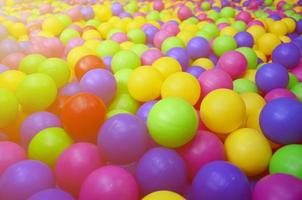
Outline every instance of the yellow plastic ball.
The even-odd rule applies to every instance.
[[[63,30],[64,29],[64,25],[60,20],[53,16],[46,18],[42,24],[42,29],[43,31],[51,34],[55,36],[59,35]]]
[[[100,20],[102,22],[106,22],[112,17],[112,13],[110,8],[106,6],[102,5],[98,5],[94,6],[94,11],[96,18]]]
[[[223,134],[227,134],[241,127],[245,120],[246,110],[244,102],[238,94],[232,90],[226,89],[218,89],[213,91],[206,95],[201,104],[200,109],[200,115],[203,122],[207,128],[214,132]]]
[[[27,35],[27,31],[26,27],[23,23],[17,22],[19,23],[15,23],[12,27],[12,31],[11,34],[16,38],[21,38],[19,37],[23,36]]]
[[[19,110],[19,105],[16,96],[9,90],[4,88],[0,88],[0,111],[1,109],[0,116],[0,128],[4,128],[5,127],[15,120],[18,114]]]
[[[98,31],[94,30],[89,30],[85,31],[82,35],[82,37],[84,40],[88,40],[99,39],[101,38],[101,35]]]
[[[186,44],[195,36],[195,33],[188,31],[182,31],[178,33],[177,36],[179,38]]]
[[[246,93],[241,93],[240,96],[243,100],[245,104],[246,108],[246,112],[247,116],[248,116],[254,112],[257,112],[257,110],[261,109],[265,106],[266,102],[263,97],[256,93],[250,92],[244,92]]]
[[[273,50],[281,43],[280,39],[275,35],[271,33],[265,33],[258,39],[257,44],[258,47],[260,51],[261,51],[266,55],[271,55]]]
[[[207,70],[212,69],[214,66],[214,64],[210,59],[206,58],[200,58],[196,60],[192,63],[192,66],[199,66]]]
[[[161,90],[161,94],[162,98],[173,97],[178,97],[183,99],[190,103],[191,105],[195,105],[198,100],[200,96],[201,90],[200,85],[197,79],[192,75],[188,73],[184,72],[176,72],[168,77],[163,83]]]
[[[127,50],[131,49],[131,48],[134,44],[134,43],[130,41],[126,41],[120,44],[120,45],[122,49],[123,50]]]
[[[181,72],[182,71],[182,67],[181,66],[177,60],[171,57],[162,57],[158,59],[151,65],[154,67],[162,74],[164,78],[167,78],[168,76],[177,72]]]
[[[290,43],[291,41],[291,40],[288,36],[282,35],[283,36],[279,36],[279,39],[284,43]]]
[[[90,40],[85,41],[84,45],[83,43],[83,47],[87,47],[86,48],[91,50],[91,51],[95,52],[97,48],[101,43],[101,41],[97,39],[94,39]]]
[[[109,23],[102,23],[98,28],[98,30],[101,35],[103,39],[107,38],[108,33],[113,29],[113,25],[112,25]]]
[[[235,35],[237,32],[238,31],[234,28],[230,26],[226,26],[228,27],[223,28],[220,33],[220,35],[224,35],[235,36]]]
[[[265,29],[261,26],[257,25],[254,25],[250,27],[247,30],[247,32],[251,34],[253,37],[255,41],[259,41],[258,40],[262,35],[266,33]]]
[[[260,58],[263,62],[267,62],[267,58],[265,54],[263,52],[256,50],[255,51],[255,52],[258,58]]]
[[[16,90],[16,89],[20,83],[26,76],[26,74],[20,71],[16,70],[9,70],[0,74],[0,88],[5,88],[11,90],[13,92],[17,91]]]
[[[178,194],[174,192],[168,191],[155,191],[157,192],[153,192],[144,197],[142,200],[185,200],[185,198]]]
[[[133,71],[130,76],[128,82],[128,89],[129,93],[132,97],[138,101],[144,102],[152,100],[154,100],[160,96],[161,91],[161,87],[164,79],[160,72],[155,69],[155,68],[148,66],[143,66],[133,70]]]
[[[237,130],[233,132],[226,138],[225,143],[225,148],[228,161],[229,161],[241,169],[246,175],[251,176],[259,175],[267,169],[270,159],[272,155],[272,151],[269,143],[267,139],[260,133],[257,130],[248,128],[243,128]]]
[[[255,69],[248,69],[243,77],[244,78],[245,78],[254,82],[255,84],[255,78],[257,70]]]
[[[283,18],[281,21],[286,24],[289,33],[291,33],[295,31],[296,27],[296,23],[294,19],[290,18]]]
[[[260,126],[259,119],[262,109],[256,109],[248,115],[246,122],[246,126],[247,128],[251,128],[256,130],[261,133],[262,133],[261,127]]]
[[[288,29],[286,25],[283,21],[276,21],[272,23],[269,27],[269,32],[272,33],[276,35],[286,35],[288,31]]]

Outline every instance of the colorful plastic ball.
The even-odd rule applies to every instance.
[[[60,40],[66,45],[71,39],[80,37],[80,33],[77,31],[73,29],[65,29],[60,35]]]
[[[245,105],[243,101],[237,93],[229,89],[217,89],[208,94],[203,100],[200,107],[200,113],[201,119],[205,126],[216,133],[227,134],[239,128],[243,123],[245,118],[246,112]]]
[[[112,40],[116,42],[121,43],[128,41],[129,38],[128,37],[125,33],[121,32],[115,32],[117,33],[113,33],[110,38]]]
[[[56,97],[57,93],[57,89],[55,81],[49,76],[44,74],[39,73],[36,73],[26,76],[20,84],[16,91],[16,95],[18,99],[19,102],[24,110],[30,112],[40,111],[45,109],[51,105],[54,101]]]
[[[163,53],[158,49],[153,49],[155,48],[147,50],[141,55],[141,63],[144,65],[151,65],[157,60],[163,56]]]
[[[220,88],[224,88],[233,89],[233,84],[232,79],[229,74],[220,69],[214,68],[216,69],[211,69],[204,72],[200,75],[198,79],[202,90],[202,95],[203,97],[207,95],[208,93],[212,91]]]
[[[115,80],[116,78],[117,88],[117,94],[128,93],[128,81],[131,74],[133,70],[129,69],[125,69],[121,70],[114,74]]]
[[[171,57],[175,59],[179,62],[182,67],[183,70],[185,70],[189,67],[190,59],[188,52],[185,49],[178,47],[174,48],[173,48],[168,51],[166,55],[169,57]]]
[[[285,43],[276,47],[273,52],[272,57],[273,62],[278,63],[289,69],[294,68],[299,63],[301,56],[300,50],[295,44],[291,43]]]
[[[302,104],[297,100],[290,98],[281,98],[268,102],[263,109],[260,116],[260,125],[263,132],[270,140],[279,144],[288,144],[297,143],[301,142],[302,138],[302,128],[300,123],[302,119],[300,114],[302,110]]]
[[[153,39],[153,43],[156,48],[161,48],[161,46],[165,39],[169,38],[167,37],[172,37],[173,35],[172,33],[165,30],[161,30],[159,31],[158,31],[154,34]]]
[[[243,11],[239,12],[236,16],[236,20],[241,20],[245,22],[245,23],[249,23],[252,19],[252,17],[250,13],[245,11]]]
[[[4,88],[0,88],[0,110],[1,108],[0,117],[0,127],[3,128],[10,124],[11,123],[15,120],[19,112],[19,104],[17,99],[15,95],[9,90]]]
[[[240,169],[233,165],[227,162],[223,161],[215,161],[208,164],[201,168],[197,174],[194,178],[192,186],[193,198],[195,200],[203,199],[206,200],[234,199],[247,200],[251,198],[251,194],[250,187],[248,180],[244,173],[240,171]]]
[[[5,65],[10,67],[12,69],[17,69],[21,60],[25,57],[25,54],[20,52],[15,52],[17,53],[12,53],[4,57],[1,61],[1,63]]]
[[[49,200],[53,199],[62,200],[74,200],[74,198],[68,193],[62,190],[58,189],[47,189],[40,191],[36,193],[27,199],[30,200]]]
[[[15,40],[9,39],[5,39],[1,41],[0,42],[0,59],[1,59],[10,54],[15,52],[19,52],[21,51],[20,46]]]
[[[148,44],[152,44],[154,39],[155,35],[159,30],[158,28],[154,26],[149,26],[151,27],[146,27],[148,28],[144,29],[144,31],[146,35],[146,39]]]
[[[191,64],[194,66],[199,66],[207,70],[212,69],[214,66],[214,61],[210,60],[212,59],[206,58],[200,58],[196,60]]]
[[[128,82],[128,90],[131,96],[135,99],[139,101],[144,102],[152,100],[154,100],[160,96],[161,88],[163,81],[163,77],[160,72],[155,69],[156,68],[146,66],[142,66],[134,70],[133,71],[130,76]]]
[[[101,59],[96,56],[92,55],[88,55],[83,57],[76,63],[74,70],[75,70],[75,74],[79,81],[83,76],[84,74],[93,69],[101,68],[105,68],[105,65]]]
[[[135,53],[129,50],[122,50],[115,54],[112,59],[112,66],[111,68],[114,73],[122,69],[134,69],[141,65],[140,59]]]
[[[105,156],[107,160],[113,163],[121,164],[125,164],[133,162],[138,160],[144,153],[147,149],[149,138],[145,124],[139,118],[134,115],[128,114],[118,114],[113,116],[105,122],[99,131],[98,140],[98,144],[101,151]]]
[[[205,39],[201,37],[194,37],[188,42],[187,46],[187,50],[189,55],[191,59],[195,59],[204,57],[208,57],[208,56],[210,53],[210,47],[209,42]]]
[[[143,53],[149,49],[148,46],[147,46],[144,44],[134,44],[131,48],[131,50],[137,54],[138,56],[142,56]]]
[[[185,200],[185,198],[178,194],[177,193],[165,190],[163,190],[159,191],[153,192],[144,197],[142,200],[160,200],[164,199],[175,200]]]
[[[39,161],[29,160],[24,160],[26,161],[21,161],[14,164],[9,167],[2,175],[0,179],[0,199],[6,199],[15,200],[26,199],[38,192],[46,189],[54,187],[55,183],[53,175],[51,169],[45,164]]]
[[[261,51],[266,55],[271,55],[273,51],[281,42],[279,38],[275,35],[271,33],[266,33],[261,36],[260,37],[257,41],[257,45],[260,51]]]
[[[185,46],[184,42],[179,38],[174,36],[173,37],[169,37],[163,41],[163,42],[161,46],[161,50],[166,54],[170,49],[178,47],[182,48],[186,47]]]
[[[189,7],[185,6],[181,6],[177,12],[177,15],[180,20],[184,20],[189,18],[193,15],[192,11]]]
[[[253,69],[257,67],[257,56],[254,50],[250,48],[246,47],[241,47],[235,50],[238,51],[244,55],[248,63],[248,67],[249,69]]]
[[[183,193],[184,192],[187,180],[187,173],[185,163],[181,157],[173,150],[160,147],[156,147],[158,148],[153,148],[146,152],[138,162],[135,174],[136,178],[141,190],[141,193],[144,195],[157,191],[162,190],[167,190],[179,193]]]
[[[237,44],[235,40],[232,36],[222,35],[223,36],[219,36],[214,40],[212,48],[213,48],[214,52],[217,56],[220,56],[224,54],[225,52],[236,49],[237,48]]]
[[[121,110],[134,114],[136,113],[140,105],[138,102],[127,93],[121,93],[123,94],[118,94],[111,103],[109,108],[108,109],[109,111],[116,110]]]
[[[149,114],[147,121],[147,125],[151,136],[155,141],[157,143],[163,146],[173,148],[179,147],[189,142],[194,136],[196,132],[198,125],[198,121],[197,117],[196,112],[192,106],[186,101],[180,98],[174,97],[168,97],[161,100],[154,105]],[[173,124],[173,126],[170,125]]]
[[[279,20],[280,21],[276,21],[269,25],[269,32],[274,34],[277,35],[286,35],[288,31],[288,29],[286,25],[283,21]]]
[[[146,39],[146,36],[144,32],[140,29],[132,29],[128,31],[127,35],[130,40],[135,43],[145,43]]]
[[[161,96],[162,98],[173,97],[177,97],[181,98],[185,100],[192,105],[195,105],[198,100],[200,97],[201,90],[200,85],[197,79],[192,75],[188,73],[184,72],[177,72],[173,74],[166,78],[162,85],[161,90]]]
[[[80,92],[81,92],[82,89],[81,89],[78,81],[74,81],[67,83],[65,86],[60,89],[59,94],[61,96],[72,96]]]
[[[302,102],[302,83],[299,83],[295,85],[291,90],[295,95],[300,102]]]
[[[118,2],[114,2],[111,7],[112,11],[113,16],[114,15],[118,15],[122,13],[123,11],[123,5],[122,4]]]
[[[171,75],[182,70],[181,66],[176,59],[169,57],[162,57],[153,62],[152,66],[158,70],[163,76],[165,78],[166,78]]]
[[[297,78],[293,73],[289,72],[289,82],[287,86],[288,89],[292,89],[297,83],[298,85],[298,81],[299,82]]]
[[[231,77],[232,79],[236,79],[241,77],[244,75],[247,68],[247,61],[243,54],[239,53],[241,52],[233,51],[229,51],[225,53],[219,58],[219,59],[217,63],[217,67],[228,73]]]
[[[239,48],[240,47],[248,47],[252,48],[254,44],[254,40],[251,34],[247,32],[238,32],[234,37]]]
[[[209,23],[205,25],[204,25],[201,30],[204,32],[208,33],[210,36],[214,37],[219,35],[219,30],[216,24]]]
[[[47,164],[52,167],[54,167],[57,160],[61,153],[72,144],[72,140],[64,130],[64,129],[56,127],[50,127],[52,128],[47,128],[41,131],[33,137],[28,147],[28,155],[30,159],[40,160],[41,161]]]
[[[198,78],[202,73],[206,71],[207,70],[203,68],[198,66],[193,66],[189,67],[186,71],[186,72],[191,74],[192,75],[196,78],[198,79]]]
[[[46,60],[46,59],[43,55],[37,54],[30,54],[26,56],[21,60],[21,61],[19,65],[19,70],[27,74],[31,74],[37,72],[38,70],[39,64]]]
[[[255,112],[257,112],[262,109],[265,105],[266,103],[264,98],[258,94],[254,92],[243,92],[245,93],[241,93],[240,96],[244,102],[246,107],[246,114],[248,117]]]
[[[123,168],[115,166],[111,166],[109,165],[95,170],[86,178],[81,187],[79,198],[79,200],[95,199],[112,200],[117,200],[121,199],[126,200],[139,200],[139,195],[138,186],[133,176]],[[110,187],[107,186],[110,185]]]
[[[272,90],[272,89],[281,88],[286,88],[288,84],[289,78],[286,68],[281,65],[277,63],[267,63],[269,64],[265,64],[257,71],[256,76],[256,83],[258,88],[262,91],[266,93]]]
[[[101,155],[99,149],[96,145],[89,143],[75,143],[67,148],[59,157],[56,163],[55,170],[55,174],[58,186],[64,190],[74,195],[74,196],[78,196],[81,186],[85,179],[91,172],[100,167],[104,164],[104,160]]]
[[[8,70],[0,74],[0,87],[3,88],[9,89],[10,91],[15,92],[17,87],[18,87],[20,83],[26,76],[26,74],[20,71],[16,70]]]
[[[301,180],[298,179],[292,176],[285,174],[274,174],[272,175],[268,175],[260,179],[256,184],[253,193],[253,199],[256,200],[270,199],[281,200],[297,200],[301,197],[302,193],[302,185]]]
[[[275,152],[272,157],[269,168],[270,174],[274,174],[279,173],[286,174],[294,176],[302,181],[302,163],[300,159],[299,158],[302,152],[302,145],[300,144],[290,144],[292,145],[287,145],[282,147]]]
[[[152,101],[147,102],[140,106],[140,107],[136,113],[136,116],[140,118],[143,122],[147,123],[147,119],[151,110],[153,107],[157,102],[156,100]]]
[[[168,22],[164,24],[163,24],[161,28],[173,34],[173,35],[177,35],[180,31],[177,21],[176,23],[174,22]]]
[[[118,43],[112,40],[106,40],[104,41],[98,46],[96,50],[98,55],[102,57],[108,56],[112,56],[120,50],[120,47]]]
[[[238,93],[252,92],[257,93],[258,91],[258,89],[256,85],[253,81],[250,80],[245,78],[240,78],[242,79],[237,79],[233,81],[234,91],[236,91]]]
[[[64,24],[57,18],[54,16],[53,16],[46,18],[43,22],[42,27],[43,31],[44,31],[53,35],[53,36],[57,36],[58,35],[62,32],[64,28]]]
[[[115,96],[117,88],[116,83],[116,81],[114,77],[108,70],[102,69],[93,69],[84,74],[80,81],[80,86],[83,92],[88,92],[96,95],[101,98],[104,102],[105,104],[109,104]]]
[[[229,17],[227,18],[231,17],[234,17],[235,13],[235,10],[231,7],[225,7],[221,9],[220,16],[223,17]]]
[[[200,169],[205,165],[213,161],[218,160],[225,160],[225,156],[223,143],[220,140],[217,136],[210,132],[206,131],[198,131],[196,135],[193,140],[184,146],[178,149],[178,151],[184,160],[186,164],[188,171],[190,179],[193,179],[196,174],[198,171]]]
[[[291,98],[296,99],[296,97],[294,93],[287,89],[283,88],[277,88],[275,89],[274,89],[269,92],[265,95],[265,99],[267,102],[271,101],[275,99],[282,98]]]

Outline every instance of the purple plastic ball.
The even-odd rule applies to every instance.
[[[201,168],[195,177],[193,181],[192,187],[193,193],[193,200],[220,200],[224,199],[233,200],[251,200],[251,194],[249,182],[247,178],[243,172],[237,167],[227,162],[223,161],[215,161],[208,164]]]
[[[302,103],[295,99],[291,98],[280,98],[271,101],[267,103],[261,112],[259,122],[260,120],[260,125],[262,130],[266,137],[270,138],[274,142],[281,144],[289,144],[298,143],[302,141],[302,128],[301,124],[302,120]]]
[[[158,102],[155,100],[154,101],[150,101],[143,104],[138,110],[136,114],[136,116],[140,118],[142,121],[146,123],[147,119],[148,116],[150,111],[154,105],[154,104]]]
[[[93,19],[95,15],[94,16],[94,12],[92,8],[93,7],[82,7],[80,10],[80,11],[82,15],[85,20]]]
[[[208,57],[208,56],[210,53],[210,47],[209,42],[205,39],[201,37],[194,37],[188,42],[187,47],[187,51],[189,55],[192,59],[195,59],[204,57]]]
[[[155,191],[163,190],[167,190],[176,192],[181,194],[185,192],[187,180],[187,173],[185,163],[181,157],[173,150],[161,147],[157,147],[152,149],[145,153],[138,163],[136,171],[136,178],[142,194],[148,194]]]
[[[112,10],[112,14],[118,16],[116,15],[120,15],[123,11],[123,6],[118,2],[114,2],[116,3],[113,3],[111,8]]]
[[[72,82],[71,82],[64,86],[60,91],[60,95],[67,96],[72,96],[82,91],[81,90],[81,89],[78,81],[74,81]]]
[[[183,72],[184,71],[189,67],[190,60],[188,52],[184,49],[179,47],[176,47],[171,49],[167,52],[167,56],[174,58],[181,64],[182,68]]]
[[[0,64],[0,73],[4,72],[5,71],[9,70],[9,67],[8,67],[4,65]]]
[[[192,75],[197,78],[205,71],[207,70],[199,66],[192,66],[190,67],[186,70],[186,72],[191,74]]]
[[[295,44],[291,43],[285,43],[281,44],[275,48],[272,54],[272,58],[273,62],[278,63],[289,69],[293,68],[299,63],[301,56],[300,50]]]
[[[144,32],[146,35],[147,39],[147,43],[152,44],[153,42],[154,37],[155,35],[159,30],[158,28],[152,25],[148,27],[144,30]]]
[[[117,114],[107,120],[99,130],[98,139],[98,145],[106,157],[110,162],[121,164],[125,164],[130,163],[136,161],[144,154],[148,147],[149,137],[146,126],[139,118],[134,115],[130,114]]]
[[[267,63],[269,64],[265,64],[257,71],[256,76],[256,84],[259,89],[265,93],[266,93],[276,88],[286,88],[288,84],[289,78],[288,72],[286,68],[281,65],[277,63]]]
[[[64,190],[56,189],[48,189],[41,191],[31,196],[28,200],[74,200],[74,199],[69,193],[62,191]]]
[[[248,47],[252,48],[254,44],[254,40],[252,35],[250,33],[246,32],[238,32],[234,37],[235,41],[236,40],[238,47]]]

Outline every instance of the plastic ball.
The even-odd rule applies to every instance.
[[[147,122],[147,119],[151,110],[153,107],[157,102],[155,99],[154,101],[150,101],[145,103],[137,110],[136,115],[138,117],[145,123]]]
[[[181,6],[177,12],[177,15],[180,20],[184,20],[189,18],[193,15],[191,9],[186,6]]]
[[[225,52],[236,49],[237,48],[237,44],[235,40],[232,36],[222,35],[223,36],[219,36],[214,40],[213,44],[213,48],[214,52],[217,56],[220,56],[224,54]]]
[[[234,37],[239,48],[240,47],[248,47],[252,48],[254,44],[254,39],[250,33],[246,32],[238,32]]]
[[[55,186],[55,181],[51,169],[47,165],[41,162],[32,160],[24,160],[26,161],[21,161],[14,164],[9,167],[2,175],[0,179],[0,199],[6,199],[15,200],[26,199],[36,193],[45,189],[51,188]]]
[[[293,73],[289,72],[289,82],[287,86],[288,89],[292,89],[297,83],[298,85],[298,81],[299,82],[297,78]]]
[[[240,171],[240,169],[233,165],[227,162],[223,161],[215,161],[208,164],[201,168],[197,174],[194,178],[192,186],[193,198],[195,200],[201,199],[208,200],[232,199],[236,199],[247,200],[251,198],[251,194],[250,187],[248,180],[244,173]]]
[[[253,92],[243,92],[245,93],[241,93],[240,96],[244,102],[246,107],[246,115],[249,116],[256,112],[257,112],[262,109],[265,105],[266,103],[264,98],[258,94]]]
[[[258,88],[262,91],[266,93],[272,90],[272,89],[281,88],[286,88],[288,84],[289,78],[286,68],[281,65],[277,63],[267,63],[269,64],[265,64],[257,71],[256,76],[256,83]]]
[[[169,57],[162,57],[153,62],[152,66],[158,70],[162,75],[165,79],[166,78],[171,75],[182,70],[181,66],[178,62],[178,61],[173,58]]]
[[[127,34],[128,37],[132,42],[137,43],[145,43],[146,40],[146,36],[144,32],[140,29],[131,29],[133,30],[129,30]]]
[[[196,132],[198,125],[198,121],[196,112],[192,106],[186,101],[182,99],[174,97],[170,97],[163,99],[156,103],[151,110],[148,117],[147,122],[148,129],[152,138],[159,144],[166,147],[174,148],[179,147],[189,142],[194,136]],[[175,124],[172,127],[171,124]]]
[[[258,89],[256,85],[253,81],[250,80],[245,78],[240,78],[242,79],[237,79],[233,81],[234,91],[236,91],[238,93],[250,92],[254,92],[257,93],[258,91]]]
[[[73,29],[65,29],[60,35],[60,40],[66,45],[71,39],[80,37],[80,33],[77,31]]]
[[[174,48],[173,48],[168,51],[166,55],[169,57],[171,57],[177,60],[181,65],[183,70],[186,70],[187,69],[189,65],[190,59],[188,52],[185,49],[178,47]]]
[[[54,16],[52,16],[47,18],[46,18],[43,23],[42,26],[43,31],[47,32],[55,36],[59,35],[63,30],[64,29],[64,25],[59,19]]]
[[[270,174],[274,174],[279,173],[291,175],[296,177],[301,180],[302,180],[302,163],[300,159],[299,158],[302,152],[302,145],[300,144],[290,144],[292,145],[287,145],[282,147],[275,152],[272,157],[269,168]]]
[[[214,66],[214,64],[212,60],[208,58],[200,58],[196,60],[192,63],[192,66],[199,66],[207,70],[212,69]]]
[[[160,147],[156,148],[153,148],[146,152],[139,161],[135,173],[136,179],[141,189],[142,194],[144,195],[160,190],[167,190],[180,193],[183,193],[186,185],[187,173],[185,163],[181,157],[173,150]]]
[[[299,83],[295,85],[291,90],[291,92],[293,92],[297,98],[297,100],[298,98],[301,103],[302,101],[302,83]]]
[[[198,100],[200,96],[201,90],[198,80],[195,77],[188,73],[184,72],[176,72],[168,77],[163,83],[161,89],[161,94],[162,98],[173,97],[178,97],[183,99],[187,101],[192,105],[194,105]]]
[[[45,189],[47,190],[43,190],[36,193],[27,199],[30,200],[48,200],[52,199],[63,200],[74,200],[74,199],[69,193],[62,191],[64,190],[56,189]]]
[[[261,51],[266,55],[271,55],[273,51],[281,42],[279,38],[275,35],[271,33],[265,33],[257,40],[257,44],[260,51]]]
[[[101,155],[97,146],[93,144],[89,143],[75,143],[67,148],[59,157],[56,163],[55,168],[55,174],[58,186],[64,190],[74,195],[74,196],[78,196],[81,186],[85,179],[91,172],[100,167],[104,164],[104,160]]]
[[[143,44],[134,44],[131,48],[131,50],[137,54],[138,56],[142,56],[143,53],[149,49],[148,46],[147,46]]]
[[[112,59],[112,71],[115,73],[120,70],[123,69],[134,69],[141,65],[139,64],[141,63],[139,57],[133,52],[129,50],[122,50],[115,54]]]
[[[302,104],[297,100],[290,98],[279,98],[281,99],[276,99],[267,103],[263,109],[260,116],[260,122],[261,128],[263,132],[268,138],[274,142],[281,144],[288,144],[297,143],[301,142],[302,138],[302,128],[300,124],[302,115],[298,114],[302,111]]]
[[[121,70],[114,74],[115,80],[116,78],[117,88],[117,94],[129,93],[128,92],[128,80],[133,70],[129,69],[125,69]]]
[[[101,68],[105,68],[105,65],[101,59],[96,56],[92,55],[87,55],[89,56],[85,56],[79,60],[76,64],[74,70],[75,68],[75,73],[76,77],[80,80],[83,76],[84,74],[93,69]]]
[[[178,194],[174,192],[162,190],[163,191],[159,191],[153,192],[144,197],[142,200],[160,200],[164,199],[175,200],[185,200],[185,198]]]
[[[296,97],[294,93],[287,89],[283,88],[277,88],[275,89],[274,89],[269,92],[265,95],[265,99],[267,102],[271,101],[275,99],[282,98],[291,98],[296,99]]]
[[[253,69],[257,67],[257,56],[254,50],[250,48],[246,47],[241,47],[235,50],[238,51],[245,56],[246,60],[247,60],[248,66],[249,69]]]
[[[231,17],[234,17],[235,13],[235,10],[231,7],[225,7],[221,9],[220,16],[223,17],[229,17],[227,18]]]
[[[29,74],[36,73],[38,70],[39,64],[46,60],[46,59],[43,55],[37,54],[32,54],[25,56],[21,61],[19,65],[19,70],[27,74]]]
[[[186,71],[188,73],[192,75],[196,78],[198,79],[198,78],[202,73],[206,71],[204,68],[197,66],[193,66],[189,67]]]
[[[136,113],[140,105],[138,102],[127,93],[121,93],[123,94],[118,94],[111,103],[109,108],[107,109],[110,111],[117,110],[121,110],[134,114]]]
[[[240,53],[236,51],[229,51],[225,53],[218,59],[217,66],[221,69],[228,73],[232,78],[232,79],[236,79],[243,76],[247,68],[247,61],[245,57]]]
[[[227,134],[239,128],[243,123],[245,119],[246,111],[245,105],[243,101],[237,93],[231,90],[227,89],[217,89],[208,94],[203,100],[200,107],[200,113],[201,119],[205,126],[216,133]]]
[[[208,33],[210,36],[214,37],[219,35],[219,30],[217,26],[217,25],[211,23],[207,23],[209,24],[204,25],[201,30],[204,32]]]
[[[201,58],[203,57],[207,57],[210,53],[210,47],[209,42],[205,39],[201,37],[194,37],[189,41],[187,45],[187,49],[189,56],[193,59]]]
[[[21,60],[25,57],[25,54],[20,52],[15,52],[17,53],[12,53],[4,57],[1,61],[1,63],[5,65],[10,67],[12,69],[17,69]]]
[[[108,56],[112,56],[120,50],[120,47],[118,43],[114,41],[110,40],[106,40],[104,41],[98,46],[96,50],[98,55],[102,57]]]
[[[79,200],[94,199],[113,200],[117,200],[121,199],[126,200],[139,200],[139,195],[138,186],[133,176],[123,168],[115,166],[111,166],[109,165],[95,170],[86,178],[81,187],[79,198]],[[108,184],[110,187],[108,188]]]
[[[291,43],[285,43],[280,45],[275,48],[272,54],[272,58],[273,62],[278,63],[282,65],[288,69],[294,68],[299,63],[301,56],[300,50],[295,44]]]
[[[279,20],[281,21],[276,21],[271,24],[270,24],[269,28],[269,32],[277,35],[286,35],[288,31],[288,29],[286,25],[283,21]]]
[[[162,51],[166,54],[170,49],[178,47],[182,48],[186,47],[185,46],[184,42],[179,38],[177,37],[168,37],[168,38],[164,40],[161,46]]]
[[[141,63],[144,65],[151,65],[157,60],[163,56],[163,53],[158,49],[148,49],[150,50],[146,50],[141,56]]]
[[[3,88],[9,89],[10,91],[15,92],[17,87],[18,87],[20,83],[26,76],[26,74],[17,70],[8,70],[0,74],[0,87]]]
[[[142,66],[134,70],[133,71],[130,76],[128,82],[128,90],[131,96],[135,99],[139,101],[144,102],[156,99],[160,96],[161,88],[163,81],[163,77],[160,72],[155,69],[156,68],[146,66]]]

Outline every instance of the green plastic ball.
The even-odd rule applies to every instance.
[[[205,32],[212,36],[213,37],[215,37],[219,35],[219,30],[217,26],[217,25],[209,23],[210,24],[207,24],[203,26],[201,31],[204,32]]]
[[[60,35],[60,39],[65,45],[72,39],[78,37],[80,37],[80,33],[77,31],[73,29],[65,29]]]
[[[44,55],[36,54],[31,54],[26,56],[21,60],[21,61],[19,65],[19,70],[27,74],[29,74],[36,73],[38,70],[39,64],[46,60],[46,57],[42,56]]]
[[[138,55],[140,58],[141,56],[145,51],[149,49],[148,46],[147,46],[144,44],[135,44],[131,47],[131,51],[132,51]]]
[[[125,93],[128,94],[128,80],[133,70],[131,69],[124,69],[122,70],[121,70],[114,74],[115,80],[116,78],[117,86],[117,94],[121,94]]]
[[[134,69],[140,66],[141,64],[140,57],[132,51],[130,50],[124,50],[120,51],[113,56],[111,66],[112,64],[112,71],[115,73],[122,69]]]
[[[251,92],[258,93],[258,89],[255,83],[248,79],[242,78],[241,79],[237,79],[233,81],[233,83],[234,91],[238,93]]]
[[[101,57],[111,56],[111,57],[120,50],[120,46],[117,42],[110,40],[106,40],[104,41],[100,44],[98,46],[96,50],[97,55]]]
[[[220,16],[219,15],[218,13],[214,11],[214,12],[209,13],[208,16],[209,19],[213,19],[214,21],[218,20]]]
[[[146,36],[144,32],[140,29],[131,29],[133,30],[129,30],[127,34],[128,38],[134,43],[141,43],[141,44],[145,43],[146,39]]]
[[[246,23],[245,23],[242,21],[237,21],[233,23],[232,26],[234,28],[239,32],[245,31],[247,27]]]
[[[237,48],[237,44],[234,38],[230,36],[226,35],[223,35],[219,36],[214,40],[213,45],[214,53],[218,56],[220,56],[224,54],[224,53]]]
[[[100,26],[101,24],[101,22],[99,20],[95,19],[91,19],[86,22],[86,26],[92,26],[96,28]]]
[[[295,85],[299,83],[298,78],[293,73],[289,72],[288,75],[289,73],[289,82],[287,86],[288,89],[292,89]]]
[[[175,47],[179,47],[184,48],[185,46],[184,42],[179,38],[177,37],[170,37],[168,38],[163,42],[161,47],[162,51],[166,54],[169,50]]]
[[[196,36],[202,37],[209,41],[214,37],[215,36],[213,36],[209,33],[202,31],[198,31],[196,34]]]
[[[300,83],[296,84],[293,88],[292,86],[291,90],[296,96],[299,100],[300,101],[302,102],[302,83]]]
[[[109,112],[117,109],[126,111],[130,113],[135,114],[139,108],[140,104],[128,94],[126,93],[124,94],[120,94],[116,96],[109,107]]]
[[[235,12],[234,8],[230,7],[225,7],[221,9],[220,14],[221,17],[231,18],[235,16]]]
[[[257,59],[258,61],[257,55],[254,50],[248,47],[241,47],[235,50],[238,51],[244,55],[248,62],[248,68],[251,69],[255,69],[257,66]]]
[[[201,4],[201,8],[204,10],[209,10],[211,8],[211,4],[208,2],[204,2]]]

